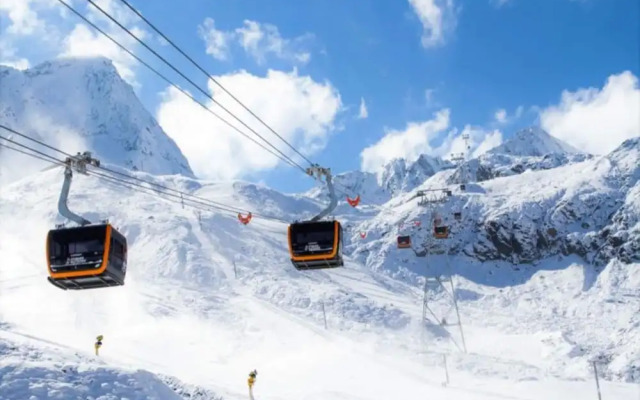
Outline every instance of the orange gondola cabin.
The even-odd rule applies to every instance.
[[[76,290],[89,289],[124,285],[127,262],[127,239],[108,223],[71,227],[65,227],[53,229],[48,232],[46,250],[49,275],[48,280],[55,286],[65,290],[69,289]]]
[[[435,238],[440,239],[444,239],[448,238],[449,234],[449,230],[447,226],[435,226],[434,229],[434,234]]]
[[[397,239],[397,247],[400,248],[411,248],[411,237],[409,236],[398,236]]]
[[[340,267],[344,265],[342,254],[343,236],[343,229],[340,222],[334,220],[330,221],[312,221],[296,222],[290,225],[288,231],[288,238],[291,261],[295,268],[299,270],[318,269]]]

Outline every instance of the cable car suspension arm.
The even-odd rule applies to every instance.
[[[58,210],[61,215],[66,218],[77,223],[82,226],[91,224],[90,221],[71,211],[68,207],[67,202],[71,185],[74,170],[79,173],[87,175],[87,164],[91,164],[99,168],[100,164],[99,160],[92,158],[90,152],[86,152],[82,153],[79,153],[75,156],[66,157],[65,163],[64,180],[58,203]]]
[[[323,176],[325,176],[325,178],[330,197],[330,201],[329,205],[316,216],[309,221],[318,221],[326,216],[332,212],[336,208],[337,204],[337,199],[335,194],[335,190],[332,181],[332,177],[330,168],[324,168],[316,164],[306,169],[306,173],[319,179]]]

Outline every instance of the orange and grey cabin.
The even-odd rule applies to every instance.
[[[397,247],[400,248],[410,248],[411,246],[411,237],[409,236],[398,236],[397,239]]]
[[[89,289],[124,285],[127,259],[127,242],[125,237],[109,224],[108,223],[73,227],[65,227],[50,230],[47,236],[47,245],[46,249],[49,274],[48,280],[55,286],[65,290],[69,289],[76,290]]]
[[[342,254],[343,229],[339,221],[312,221],[296,222],[290,225],[288,229],[288,238],[291,261],[295,268],[299,270],[332,268],[339,267],[344,265]]]
[[[447,226],[437,226],[435,227],[434,228],[434,234],[435,238],[442,239],[447,239],[449,235],[449,231]]]

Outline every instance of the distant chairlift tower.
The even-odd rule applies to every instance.
[[[425,280],[423,292],[423,314],[422,319],[425,323],[431,316],[436,323],[446,329],[452,326],[458,326],[462,343],[461,351],[467,352],[465,340],[452,278],[451,266],[449,260],[447,242],[449,238],[436,238],[436,221],[440,216],[437,210],[441,205],[447,202],[453,193],[448,189],[419,190],[416,195],[419,205],[427,208],[430,218],[428,234],[423,244],[425,257]],[[445,274],[437,274],[429,269],[429,254],[445,254],[446,264]],[[445,312],[437,313],[432,306],[432,300],[440,290],[447,294],[446,298],[450,301],[449,307]],[[454,309],[456,316],[455,320],[449,316]],[[450,226],[446,226],[447,236],[450,231]],[[452,339],[455,345],[460,349],[458,343]]]
[[[470,153],[470,135],[467,133],[463,133],[462,138],[465,144],[465,151],[460,153],[451,153],[451,161],[455,163],[460,169],[460,180],[459,182],[461,190],[466,190],[466,184],[470,182],[470,172],[468,166],[464,163],[469,159]]]

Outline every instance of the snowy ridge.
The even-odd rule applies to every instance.
[[[167,136],[137,98],[131,86],[121,79],[111,61],[103,58],[63,59],[44,63],[23,71],[0,65],[0,123],[72,153],[88,150],[93,152],[101,161],[156,174],[177,174],[192,176],[189,164],[172,139]],[[6,175],[23,176],[47,165],[13,152],[5,152],[0,164]],[[33,167],[16,170],[16,165]],[[2,136],[7,136],[9,132],[3,131]],[[60,159],[61,154],[51,153]]]

